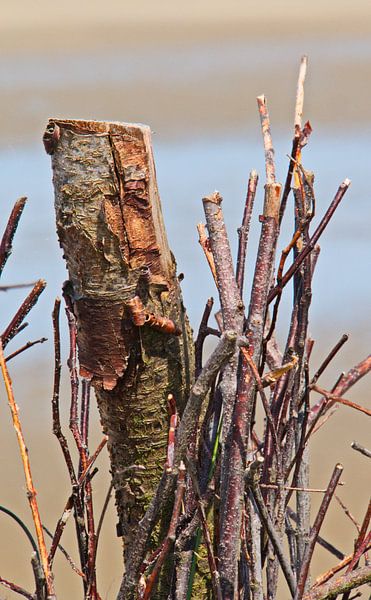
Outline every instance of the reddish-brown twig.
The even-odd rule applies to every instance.
[[[358,561],[361,554],[365,551],[365,547],[370,543],[371,539],[371,532],[369,532],[367,536],[367,531],[369,527],[371,519],[371,499],[370,499],[367,510],[364,517],[357,540],[356,539],[355,546],[354,555],[352,560],[348,568],[347,572],[350,572],[354,567]]]
[[[197,337],[195,343],[195,377],[198,376],[202,369],[203,346],[205,340],[208,335],[214,335],[220,337],[221,334],[219,330],[212,328],[208,326],[208,322],[214,303],[212,296],[207,301],[201,320]]]
[[[339,341],[335,345],[331,350],[318,369],[312,378],[310,383],[311,385],[315,384],[319,378],[323,373],[329,364],[349,338],[348,334],[343,334]]]
[[[67,467],[72,485],[76,485],[77,482],[72,460],[67,441],[62,432],[60,420],[59,400],[61,369],[60,329],[59,324],[60,306],[61,302],[58,297],[55,301],[52,317],[54,334],[54,381],[52,403],[53,431],[59,442]]]
[[[272,435],[273,436],[274,446],[276,454],[280,453],[279,452],[279,444],[275,424],[271,412],[268,400],[265,395],[263,387],[264,387],[257,368],[247,348],[241,348],[241,352],[249,367],[256,382],[257,388],[262,401],[263,406],[266,416],[268,422],[270,426]]]
[[[371,354],[370,354],[353,368],[349,370],[346,374],[342,373],[335,385],[332,389],[331,393],[338,397],[344,394],[363,377],[371,370]],[[330,400],[329,402],[325,397],[319,400],[311,409],[310,418],[310,423],[314,420],[318,420],[318,413],[323,414],[324,408],[326,411],[333,406],[334,402]]]
[[[215,283],[217,287],[217,280],[215,264],[213,255],[210,249],[210,242],[208,237],[206,233],[206,229],[204,223],[199,223],[197,226],[199,237],[199,243],[203,250]]]
[[[298,578],[297,587],[295,595],[295,600],[299,600],[303,595],[313,553],[317,538],[324,519],[343,470],[342,465],[338,464],[335,467],[320,507],[311,530],[310,537],[307,545],[305,551],[300,571]]]
[[[175,441],[176,435],[176,431],[178,423],[178,414],[176,405],[176,401],[173,395],[169,393],[168,398],[168,410],[170,418],[168,437],[167,454],[165,466],[166,471],[170,473],[172,471],[174,463]]]
[[[76,486],[73,486],[73,492],[70,496],[67,501],[62,515],[58,521],[49,553],[49,563],[52,564],[55,554],[63,532],[72,510],[76,496],[78,497],[79,489],[84,483],[93,465],[107,442],[108,438],[105,436],[101,441],[94,453],[88,460],[86,465],[78,480]]]
[[[315,582],[313,588],[321,586],[332,578],[335,574],[343,569],[350,564],[354,556],[354,552],[340,560],[342,561],[324,573],[317,577]],[[364,553],[365,552],[371,549],[371,541],[368,546],[364,549]]]
[[[27,343],[12,353],[8,355],[5,357],[5,361],[8,362],[23,352],[37,344],[41,344],[48,340],[46,339],[48,338],[43,337],[37,340],[27,342]]]
[[[25,597],[29,600],[34,600],[35,598],[34,594],[32,594],[27,591],[23,588],[14,583],[7,580],[1,577],[0,578],[0,584],[14,592]]]
[[[178,473],[177,486],[173,509],[168,532],[154,567],[150,575],[147,580],[145,589],[142,598],[145,600],[149,599],[161,568],[169,551],[171,546],[175,539],[175,534],[180,512],[185,489],[185,465],[181,462],[178,469]]]
[[[364,566],[350,573],[344,575],[326,585],[316,586],[309,589],[302,598],[302,600],[328,600],[336,598],[339,595],[343,593],[349,592],[353,589],[371,581],[371,566]]]
[[[12,243],[15,233],[27,199],[26,197],[21,197],[16,201],[11,213],[0,244],[0,277],[1,275],[7,260],[11,254],[12,248]]]
[[[336,209],[340,203],[350,185],[350,179],[345,179],[343,183],[339,187],[337,192],[333,200],[317,228],[311,237],[308,243],[304,248],[297,256],[295,260],[283,276],[279,285],[277,284],[270,292],[268,298],[269,303],[278,295],[296,273],[306,257],[313,251],[320,237],[328,224]]]
[[[371,410],[368,409],[358,404],[344,398],[336,395],[316,385],[312,386],[313,391],[316,391],[327,399],[328,403],[331,401],[332,404],[339,403],[348,406],[369,416],[371,416]]]
[[[19,332],[19,328],[23,321],[26,316],[30,311],[36,303],[40,295],[46,287],[46,282],[41,279],[34,286],[30,293],[20,306],[13,318],[9,324],[1,335],[2,343],[4,349],[9,341]]]
[[[48,564],[48,556],[43,533],[42,526],[36,495],[36,491],[33,484],[31,469],[27,448],[24,440],[21,423],[19,417],[18,408],[15,401],[13,393],[12,384],[7,368],[4,357],[2,344],[0,339],[0,363],[7,394],[9,406],[11,411],[14,428],[17,436],[25,477],[27,490],[27,495],[33,517],[40,556],[40,560],[45,576],[48,595],[52,598],[54,594],[53,577]]]
[[[64,556],[74,572],[82,578],[85,578],[85,576],[79,568],[78,570],[78,568],[73,560],[64,547],[60,544],[58,544],[58,548],[59,550],[63,555]],[[48,536],[53,540],[53,535],[48,528],[44,525],[43,524],[43,529]]]
[[[254,202],[258,181],[258,174],[254,169],[250,174],[242,222],[241,226],[238,230],[238,238],[239,236],[238,248],[236,272],[236,279],[238,287],[242,298],[243,295],[243,289],[245,269],[246,259],[247,245],[250,227],[251,218]]]

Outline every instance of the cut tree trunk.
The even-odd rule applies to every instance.
[[[58,237],[68,266],[69,279],[64,288],[71,302],[78,324],[78,343],[80,374],[91,381],[95,389],[103,429],[107,435],[119,522],[118,530],[128,551],[135,540],[136,526],[144,513],[163,471],[166,458],[168,427],[167,395],[171,393],[176,399],[178,411],[182,413],[193,378],[193,348],[192,335],[183,306],[174,257],[169,249],[163,222],[152,153],[150,129],[146,126],[121,123],[51,119],[44,135],[45,148],[52,157],[53,178]],[[145,470],[135,469],[141,464]]]

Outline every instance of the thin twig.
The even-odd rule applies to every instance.
[[[314,249],[321,235],[325,229],[334,213],[341,201],[350,185],[350,179],[345,179],[343,183],[339,187],[337,192],[333,200],[317,228],[311,237],[308,243],[302,251],[297,256],[295,260],[283,276],[280,284],[275,286],[270,292],[268,298],[268,303],[270,303],[282,290],[298,270],[304,260]]]
[[[0,584],[14,592],[25,597],[29,600],[35,600],[35,599],[34,595],[30,593],[23,588],[14,583],[11,582],[1,577],[0,578]]]
[[[0,363],[7,394],[9,405],[12,415],[13,424],[17,437],[25,476],[27,491],[27,495],[33,517],[40,556],[40,560],[45,574],[47,590],[49,596],[54,597],[53,577],[48,564],[48,556],[43,533],[41,520],[38,505],[36,498],[36,491],[33,484],[31,469],[27,448],[24,440],[21,423],[19,417],[18,408],[15,401],[13,393],[12,384],[7,368],[4,357],[2,344],[0,339]]]
[[[353,441],[351,445],[352,449],[353,449],[359,452],[365,456],[369,458],[371,458],[371,451],[357,442],[355,441]]]
[[[349,338],[349,334],[343,334],[339,341],[335,345],[331,350],[318,369],[311,380],[310,385],[314,385],[322,374],[341,348],[346,343]]]
[[[355,544],[354,556],[348,568],[347,572],[349,572],[353,569],[357,562],[360,556],[364,551],[364,549],[369,543],[371,539],[371,532],[369,532],[367,536],[367,531],[369,527],[371,519],[371,498],[368,503],[368,507],[363,520],[358,537]]]
[[[360,526],[350,511],[340,498],[340,497],[335,494],[335,498],[347,516],[351,521],[359,533],[360,533]]]
[[[23,352],[37,344],[41,344],[48,340],[46,339],[48,338],[43,337],[37,340],[27,342],[27,343],[9,355],[5,357],[5,362],[8,362]]]
[[[24,522],[12,511],[1,505],[0,506],[0,512],[2,512],[13,518],[22,529],[26,535],[33,549],[36,554],[38,561],[39,559],[39,555],[38,548],[33,536],[28,528]]]
[[[18,289],[22,289],[32,287],[38,282],[34,281],[33,282],[29,282],[16,284],[2,285],[0,285],[0,292],[6,292],[10,290]]]
[[[113,487],[113,482],[111,481],[108,489],[102,509],[97,528],[96,533],[96,541],[95,556],[97,553],[97,549],[100,536],[104,520],[108,507],[112,495]]]
[[[344,560],[345,556],[341,551],[332,544],[319,535],[317,538],[317,544],[321,546],[340,560]],[[289,517],[296,523],[298,523],[298,517],[294,510],[292,510],[289,505],[286,510]]]
[[[27,199],[26,197],[21,197],[16,201],[12,210],[0,244],[0,276],[9,257],[12,251],[12,242],[21,216]]]
[[[336,565],[324,573],[317,577],[315,582],[313,588],[317,586],[321,586],[332,578],[335,574],[343,569],[350,564],[354,556],[354,553],[342,558],[341,562]],[[371,547],[371,542],[369,546],[364,549],[364,552],[367,552]]]
[[[346,574],[334,581],[326,585],[313,587],[306,593],[302,596],[302,600],[334,600],[339,595],[367,583],[371,583],[371,566],[364,566],[348,574]]]
[[[35,285],[28,296],[23,302],[19,308],[11,321],[4,331],[1,335],[2,343],[3,348],[5,348],[9,341],[19,332],[19,328],[23,321],[26,316],[30,311],[36,303],[40,295],[44,290],[46,286],[46,281],[41,279],[35,284]]]
[[[250,227],[251,218],[255,197],[258,181],[258,175],[256,171],[252,170],[249,178],[243,217],[241,226],[238,230],[238,235],[239,239],[238,244],[238,248],[236,272],[236,279],[238,287],[242,298],[243,295],[243,289],[245,269],[247,246]]]
[[[82,572],[76,565],[69,554],[61,544],[58,544],[58,548],[64,556],[71,567],[73,571],[81,577],[84,578],[85,576]],[[43,529],[48,536],[53,540],[53,535],[49,529],[44,525],[43,524]]]
[[[209,318],[214,304],[214,300],[211,296],[207,301],[205,307],[201,320],[197,337],[195,343],[195,376],[198,376],[202,369],[203,348],[204,342],[206,338],[209,333],[210,329],[208,325]]]
[[[322,502],[311,530],[310,537],[307,545],[305,551],[298,580],[295,596],[295,600],[299,600],[303,596],[308,575],[311,561],[314,549],[319,532],[333,495],[337,486],[344,467],[338,463],[335,467]]]
[[[331,393],[316,385],[313,385],[312,388],[313,390],[322,395],[330,402],[335,403],[339,403],[348,406],[369,416],[371,416],[371,410],[368,409],[358,404],[346,399]]]
[[[282,548],[281,542],[272,522],[259,488],[259,474],[258,470],[250,471],[252,470],[246,472],[246,481],[251,491],[257,506],[261,517],[269,537],[277,555],[279,561],[286,580],[290,590],[291,595],[294,597],[296,585],[295,578],[293,573]]]

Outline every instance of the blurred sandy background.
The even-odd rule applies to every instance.
[[[264,164],[255,96],[264,92],[268,98],[280,180],[285,176],[292,131],[292,120],[298,64],[302,53],[309,54],[309,73],[306,87],[305,118],[310,118],[315,132],[304,157],[304,165],[316,171],[318,214],[322,214],[341,180],[348,176],[353,180],[351,190],[322,241],[322,253],[316,275],[310,332],[316,340],[312,363],[312,372],[343,332],[350,332],[350,340],[320,383],[329,388],[338,374],[354,365],[370,352],[370,240],[371,212],[368,179],[370,169],[371,5],[367,0],[312,2],[268,0],[264,2],[221,1],[90,1],[2,0],[0,8],[0,122],[1,228],[5,223],[14,199],[24,193],[30,197],[2,282],[12,283],[46,277],[49,287],[30,317],[30,326],[12,345],[11,351],[26,341],[46,335],[49,341],[10,363],[30,453],[44,522],[53,529],[68,496],[68,482],[57,444],[51,434],[50,409],[52,373],[50,312],[66,274],[55,234],[50,166],[40,141],[48,116],[75,117],[147,122],[154,131],[154,146],[158,177],[170,239],[181,270],[185,272],[184,295],[195,330],[205,299],[215,291],[197,244],[195,224],[202,219],[200,197],[217,187],[225,198],[224,209],[234,246],[242,211],[247,176],[250,168],[257,168],[263,182]],[[370,478],[366,459],[350,449],[352,439],[370,445],[367,418],[342,407],[314,441],[312,486],[325,487],[335,462],[343,462],[345,486],[338,493],[360,521],[367,506]],[[0,504],[11,507],[31,525],[14,434],[2,390],[0,408]],[[16,526],[0,513],[0,574],[32,590],[29,548]],[[98,551],[98,586],[103,599],[114,599],[121,577],[120,543],[114,536],[115,515],[112,504]],[[335,502],[322,532],[346,554],[351,552],[355,530]],[[81,598],[80,583],[59,555],[56,559],[56,587],[60,599]],[[95,481],[97,517],[108,486],[108,462],[102,456]],[[2,328],[24,296],[18,292],[1,293]],[[369,406],[370,379],[360,383],[347,397]],[[314,564],[314,575],[336,563],[336,559],[320,549]],[[77,560],[71,522],[62,542]],[[93,413],[92,449],[100,438],[98,416]],[[250,271],[253,263],[257,231],[257,208],[250,249]],[[67,415],[68,383],[65,379],[62,397]],[[282,309],[282,323],[286,323],[289,299]],[[0,599],[16,597],[6,590],[0,589]],[[64,335],[64,360],[68,354]],[[313,498],[314,512],[320,501]]]

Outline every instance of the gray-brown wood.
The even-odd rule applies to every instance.
[[[183,411],[193,378],[193,347],[191,331],[183,307],[174,258],[169,249],[163,222],[152,153],[150,131],[148,126],[118,123],[51,119],[44,136],[45,148],[52,156],[57,231],[67,264],[69,280],[64,287],[78,321],[78,342],[80,374],[91,381],[95,388],[103,429],[107,433],[120,527],[127,550],[135,538],[136,526],[141,518],[164,468],[168,429],[167,396],[170,392],[176,397],[179,413]],[[142,309],[141,326],[134,325],[136,297]],[[168,322],[157,318],[171,319],[175,326],[172,330]],[[143,465],[145,470],[135,469],[135,465]]]

